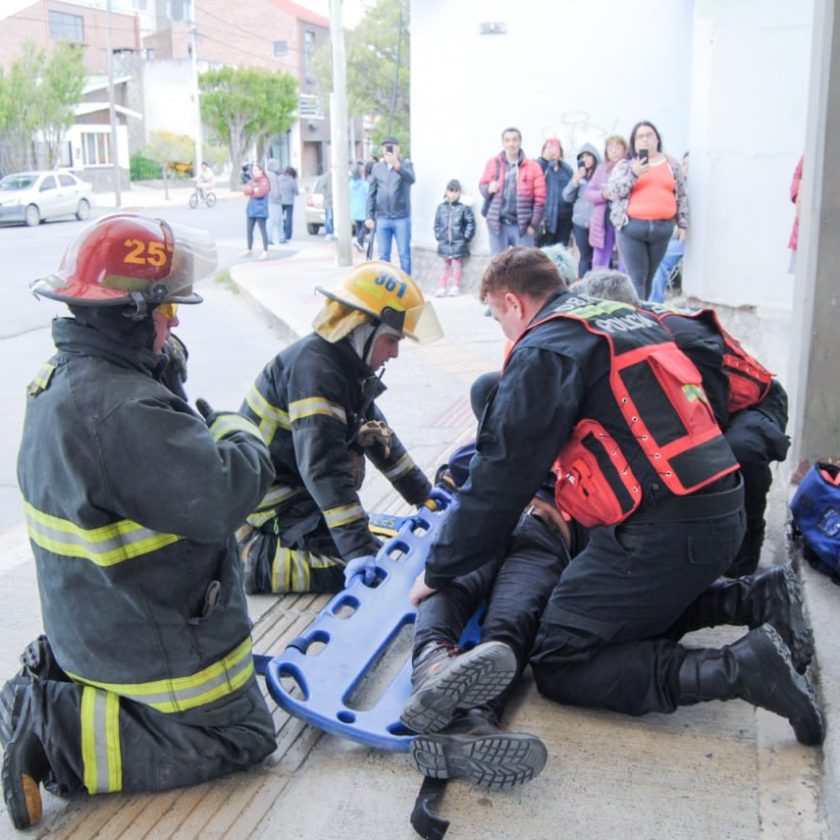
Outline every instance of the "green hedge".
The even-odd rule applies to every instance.
[[[158,163],[143,156],[139,153],[135,153],[130,160],[130,177],[132,181],[141,181],[159,179],[162,177],[162,168]]]

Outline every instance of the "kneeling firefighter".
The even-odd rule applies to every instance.
[[[286,348],[267,364],[247,395],[240,412],[257,424],[271,453],[277,479],[239,533],[247,592],[335,592],[357,574],[363,574],[369,583],[375,576],[374,558],[381,544],[368,528],[368,518],[357,494],[363,482],[366,457],[376,466],[410,505],[430,504],[431,483],[413,461],[373,401],[385,390],[378,372],[388,360],[398,356],[400,341],[406,336],[424,344],[442,336],[435,312],[413,280],[390,263],[371,261],[354,268],[340,284],[318,290],[329,299],[313,323],[314,332]]]
[[[35,561],[45,633],[24,651],[22,669],[0,691],[0,743],[3,747],[2,786],[9,815],[17,829],[36,824],[41,816],[40,783],[57,794],[152,791],[197,783],[255,764],[275,749],[274,726],[254,676],[249,622],[233,532],[269,487],[275,471],[257,428],[239,415],[205,411],[205,420],[155,377],[178,305],[200,303],[192,283],[216,268],[215,245],[207,233],[139,216],[121,213],[97,220],[72,241],[57,272],[32,284],[34,294],[67,302],[74,317],[53,320],[53,337],[57,351],[30,384],[17,472]]]

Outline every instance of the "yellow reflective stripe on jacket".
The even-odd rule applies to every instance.
[[[70,521],[40,511],[24,500],[24,507],[30,539],[43,549],[62,556],[87,559],[97,565],[105,567],[114,565],[136,557],[154,552],[181,539],[178,535],[158,532],[144,527],[130,520],[120,520],[112,524],[93,529],[84,529]]]
[[[339,405],[321,397],[313,397],[304,399],[292,401],[289,405],[289,415],[292,422],[294,422],[313,415],[323,415],[335,418],[346,425],[347,421],[345,410]]]
[[[90,794],[119,792],[122,788],[121,745],[119,727],[119,699],[117,695],[88,686],[84,686],[82,694],[81,707],[81,738],[83,773],[83,783]]]
[[[251,650],[251,638],[247,637],[241,644],[222,659],[193,675],[135,684],[114,684],[90,680],[79,675],[67,672],[71,679],[144,704],[164,713],[176,713],[208,704],[233,693],[246,684],[254,672]]]
[[[246,397],[246,403],[260,420],[258,427],[266,446],[270,444],[278,427],[285,430],[291,430],[291,425],[288,413],[281,408],[271,405],[260,392],[255,383],[250,389]]]
[[[271,486],[256,510],[247,517],[246,521],[255,527],[259,527],[276,515],[276,508],[283,503],[303,493],[303,488],[294,488],[281,484],[276,484]]]
[[[416,467],[410,456],[406,453],[392,466],[388,469],[382,472],[388,480],[393,482],[398,480],[412,471]]]
[[[278,543],[272,563],[272,592],[309,592],[311,588],[311,571],[315,569],[325,569],[337,566],[344,566],[344,562],[338,558],[325,555],[316,554],[300,549],[292,549],[284,547]]]
[[[47,389],[51,378],[56,369],[56,365],[46,362],[42,366],[28,387],[26,392],[31,396],[35,396],[43,391]]]
[[[361,505],[357,503],[353,503],[324,510],[323,513],[326,523],[329,528],[336,528],[364,518],[366,514]]]
[[[262,435],[259,429],[248,419],[238,414],[220,414],[212,423],[209,429],[213,439],[217,442],[226,436],[235,432],[243,432],[252,435],[262,441]]]

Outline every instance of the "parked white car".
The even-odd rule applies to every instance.
[[[41,221],[55,217],[75,215],[78,220],[85,220],[89,217],[93,191],[92,186],[69,172],[59,171],[33,171],[9,174],[0,180],[0,222],[16,221],[31,226],[37,226]]]

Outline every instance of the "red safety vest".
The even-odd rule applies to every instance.
[[[715,420],[696,366],[678,349],[669,332],[652,316],[621,303],[577,295],[522,333],[522,337],[541,324],[560,318],[573,320],[606,341],[610,352],[610,387],[626,425],[665,486],[675,495],[687,495],[738,469],[738,465]],[[642,501],[642,488],[628,461],[637,454],[624,452],[609,431],[595,418],[583,418],[578,422],[557,457],[553,468],[557,477],[555,494],[558,506],[587,527],[618,524],[632,514]]]
[[[732,414],[758,404],[766,397],[775,374],[767,369],[742,348],[741,344],[722,326],[715,311],[709,308],[688,311],[660,304],[643,304],[642,308],[651,313],[667,328],[667,319],[672,316],[678,316],[695,318],[704,322],[722,338],[728,352],[724,352],[722,368],[729,382],[728,412]]]

